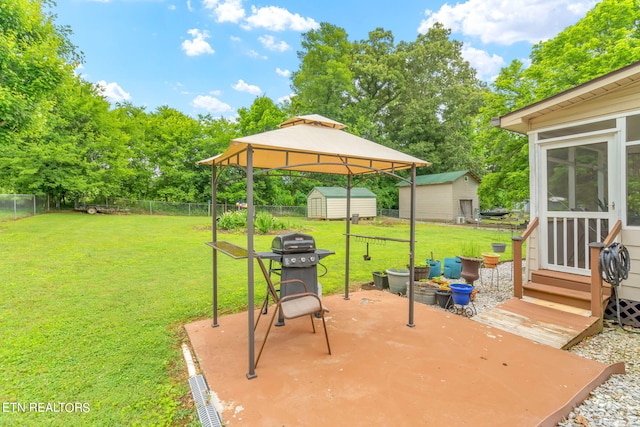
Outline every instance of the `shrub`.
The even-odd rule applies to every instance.
[[[267,212],[260,212],[256,215],[255,224],[257,230],[263,234],[265,234],[272,230],[283,230],[287,229],[286,224],[276,218],[271,214]]]
[[[245,209],[240,211],[229,211],[225,212],[218,218],[217,223],[218,227],[221,229],[234,231],[239,229],[246,228],[247,224],[247,214]]]

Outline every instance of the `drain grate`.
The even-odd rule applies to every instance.
[[[223,427],[220,417],[211,400],[211,394],[204,378],[202,375],[196,375],[189,378],[189,382],[194,400],[196,405],[198,416],[203,427]]]

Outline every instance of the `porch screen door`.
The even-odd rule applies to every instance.
[[[540,225],[541,267],[550,269],[586,275],[590,274],[589,243],[604,240],[614,222],[615,197],[610,172],[616,170],[610,166],[614,156],[611,150],[612,144],[606,138],[600,137],[596,139],[584,139],[576,141],[549,144],[543,151],[542,171],[546,178],[541,186],[542,196],[540,202],[541,221]]]

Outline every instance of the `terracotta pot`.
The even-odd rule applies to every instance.
[[[496,253],[495,253],[486,252],[482,254],[483,256],[484,263],[485,267],[490,268],[495,268],[497,265],[499,261],[500,255]]]

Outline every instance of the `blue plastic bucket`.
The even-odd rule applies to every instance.
[[[430,268],[428,278],[431,279],[434,277],[440,276],[441,274],[441,261],[439,260],[436,261],[428,259],[427,258],[426,263]]]
[[[457,257],[453,258],[444,258],[444,277],[452,279],[457,279],[461,277],[462,265],[461,260]]]
[[[473,290],[473,286],[466,284],[457,284],[453,283],[455,284],[450,284],[451,294],[452,294],[453,302],[458,305],[468,305],[470,301],[470,297]]]

